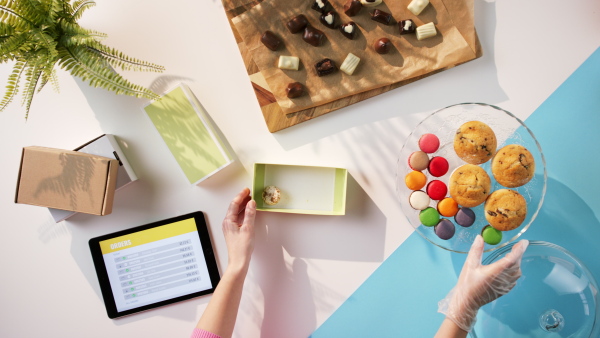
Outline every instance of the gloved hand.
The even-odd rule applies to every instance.
[[[473,243],[456,285],[445,298],[438,303],[438,312],[443,313],[459,327],[463,330],[469,332],[473,327],[477,313],[480,307],[492,301],[509,292],[516,284],[517,279],[521,276],[521,259],[529,243],[527,240],[522,240],[513,246],[512,250],[501,259],[489,265],[482,265],[482,257],[484,245],[483,239],[479,234]]]

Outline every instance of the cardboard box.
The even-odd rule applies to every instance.
[[[42,147],[25,147],[23,149],[15,199],[15,203],[20,203],[99,215],[106,215],[111,213],[119,164],[117,160],[78,152]]]
[[[253,190],[252,195],[257,204],[257,210],[275,212],[323,215],[345,215],[347,184],[347,170],[340,168],[270,164],[255,163],[254,167]],[[275,186],[281,190],[281,198],[280,202],[272,206],[263,202],[262,193],[265,187],[271,185]]]
[[[111,134],[104,134],[73,150],[89,154],[96,155],[118,160],[119,162],[119,166],[116,183],[115,191],[118,191],[132,182],[138,180],[137,176],[130,165],[126,157],[118,143],[116,137]],[[67,219],[76,214],[76,212],[50,208],[48,210],[56,223]]]
[[[195,185],[208,178],[234,161],[224,140],[219,135],[208,114],[187,86],[181,85],[170,91],[159,99],[152,102],[143,108],[175,159],[189,183]]]

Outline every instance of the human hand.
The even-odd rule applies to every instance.
[[[480,307],[492,301],[509,292],[515,285],[521,274],[520,266],[522,257],[529,243],[527,240],[522,240],[513,246],[511,252],[501,259],[487,266],[481,263],[484,245],[483,239],[479,234],[473,243],[456,285],[445,298],[439,302],[438,312],[442,313],[463,330],[469,332],[474,324],[477,313]]]
[[[226,216],[222,224],[222,228],[228,251],[228,269],[243,270],[247,270],[254,247],[254,223],[256,212],[256,205],[255,201],[251,200],[250,191],[248,188],[244,188],[232,201],[229,206]]]

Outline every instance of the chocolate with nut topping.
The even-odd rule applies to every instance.
[[[308,22],[307,18],[303,15],[298,15],[286,23],[286,26],[291,33],[294,34],[298,33],[302,31],[307,27],[308,23]]]
[[[351,40],[355,38],[357,30],[357,25],[353,22],[347,22],[349,23],[342,24],[339,28],[342,34],[347,38]]]
[[[267,30],[261,37],[261,42],[268,48],[273,51],[276,51],[280,46],[282,44],[280,39],[273,33],[272,32]]]
[[[325,34],[321,31],[309,25],[305,28],[303,36],[303,40],[312,45],[316,47],[317,47],[323,44],[325,39]]]
[[[375,9],[371,14],[371,19],[378,22],[386,25],[390,25],[393,19],[392,15],[386,12],[382,11],[378,9]]]
[[[315,65],[316,72],[319,77],[331,74],[337,71],[337,68],[334,61],[330,59],[327,58],[320,61],[316,64]]]

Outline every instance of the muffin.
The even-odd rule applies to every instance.
[[[492,158],[496,150],[497,142],[495,134],[491,128],[485,123],[478,121],[471,121],[463,124],[456,132],[454,140],[454,150],[459,157],[466,162],[472,164],[481,164],[486,162]]]
[[[484,212],[486,219],[490,224],[491,226],[500,231],[507,231],[515,229],[521,225],[527,214],[527,205],[524,197],[514,190],[506,189],[500,189],[491,194],[485,203]]]
[[[495,179],[503,186],[511,188],[522,186],[527,183],[533,178],[535,170],[535,162],[533,156],[525,147],[513,143],[502,148],[497,152],[492,160],[492,173]]]
[[[461,206],[470,208],[479,205],[484,202],[490,193],[491,185],[491,181],[489,176],[481,167],[470,164],[466,164],[456,169],[452,174],[449,181],[451,197]]]

